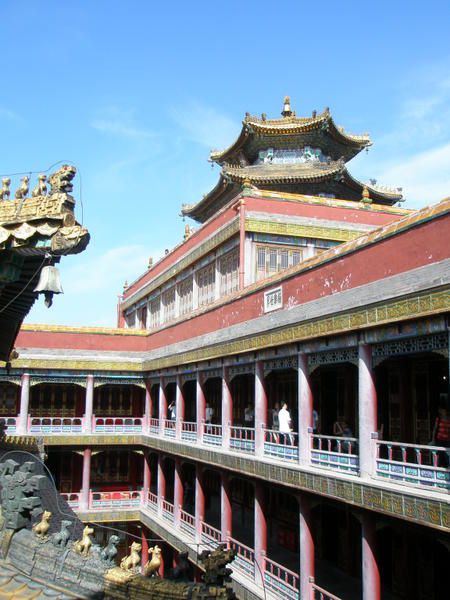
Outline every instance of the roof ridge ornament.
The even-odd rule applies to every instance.
[[[294,114],[291,108],[290,96],[285,96],[283,105],[283,109],[281,113],[281,115],[285,118],[290,117]]]

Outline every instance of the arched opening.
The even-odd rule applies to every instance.
[[[14,417],[18,415],[20,410],[20,385],[8,382],[0,382],[0,417]]]
[[[143,417],[145,398],[145,390],[139,386],[124,384],[106,384],[95,387],[94,394],[93,414],[97,417]]]
[[[195,515],[195,495],[196,473],[196,469],[194,464],[187,462],[183,462],[181,469],[181,476],[183,484],[183,490],[182,509],[186,512],[192,515]]]
[[[83,387],[70,383],[61,384],[57,383],[42,383],[31,386],[29,410],[30,416],[35,417],[82,417],[84,412],[85,398],[85,390]]]
[[[160,388],[159,383],[153,383],[150,388],[151,404],[151,418],[159,419],[159,396]]]
[[[255,393],[255,377],[253,373],[238,374],[231,380],[230,389],[233,402],[233,425],[245,427],[254,427]]]
[[[206,380],[204,384],[204,390],[206,409],[205,422],[213,424],[220,425],[222,417],[222,379],[219,377],[214,377]]]
[[[187,380],[183,385],[182,390],[185,406],[185,410],[184,421],[195,423],[197,418],[196,401],[196,380]]]
[[[273,486],[267,486],[267,512],[266,516],[268,525],[267,530],[267,556],[278,563],[296,573],[298,573],[299,563],[299,508],[297,498],[292,494],[281,488]]]
[[[254,487],[252,482],[239,478],[233,478],[230,483],[231,489],[232,523],[232,536],[233,538],[251,548],[254,548]]]
[[[220,472],[208,469],[203,472],[203,483],[205,499],[205,522],[219,530],[220,530],[221,526],[221,487]]]

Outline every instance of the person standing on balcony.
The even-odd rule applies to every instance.
[[[176,419],[176,405],[174,401],[173,401],[169,404],[168,409],[169,419],[175,421]]]
[[[285,401],[278,413],[278,417],[280,437],[281,441],[288,444],[291,444],[291,436],[289,435],[292,431],[291,426],[291,418],[287,403]]]
[[[447,464],[445,465],[448,469],[450,462],[450,418],[448,411],[446,407],[440,407],[433,429],[432,442],[433,445],[439,446],[447,448]]]
[[[245,427],[253,427],[254,425],[254,410],[252,406],[251,405],[247,405],[244,412],[244,423]]]
[[[205,416],[205,421],[207,424],[211,424],[213,419],[214,411],[212,407],[211,407],[209,403],[206,403]]]

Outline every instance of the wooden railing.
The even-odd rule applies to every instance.
[[[233,566],[254,578],[255,574],[255,561],[254,550],[248,547],[242,543],[231,537],[229,537],[228,541],[230,548],[236,552],[236,556],[234,561]]]
[[[329,592],[323,588],[319,587],[313,580],[310,582],[311,588],[311,596],[312,600],[342,600],[341,598]]]
[[[143,429],[143,419],[138,417],[99,417],[95,416],[93,419],[93,431],[96,433],[140,433]]]
[[[166,437],[170,437],[174,438],[176,435],[176,421],[174,420],[168,419],[164,419],[163,422],[164,429],[163,430],[163,435]]]
[[[150,418],[149,421],[149,433],[152,434],[159,435],[160,431],[160,420],[157,418]]]
[[[161,508],[163,517],[171,521],[175,520],[174,519],[174,505],[165,499],[163,497],[161,500]]]
[[[289,461],[298,461],[298,434],[293,432],[291,433],[281,433],[276,430],[272,430],[264,429],[264,455],[267,456]]]
[[[142,491],[113,491],[103,492],[91,491],[89,498],[89,509],[101,509],[130,508],[141,506]]]
[[[299,596],[300,582],[298,574],[294,572],[266,557],[264,561],[264,580],[265,584],[268,588],[276,593],[277,597],[289,600],[298,600]]]
[[[340,436],[328,436],[315,434],[311,434],[311,460],[312,464],[318,466],[349,473],[359,473],[359,457],[357,453],[357,438]]]
[[[180,529],[192,536],[195,537],[196,525],[196,520],[194,516],[180,508]]]
[[[81,433],[83,426],[83,417],[34,417],[28,416],[28,432],[34,434],[34,433],[51,434],[68,434]]]
[[[209,545],[215,546],[221,542],[221,532],[217,529],[203,521],[201,523],[201,541]]]
[[[255,453],[255,429],[253,428],[237,426],[230,426],[230,449],[241,451],[247,453]]]
[[[222,444],[222,426],[217,424],[203,423],[203,428],[202,441],[204,445],[221,446]]]
[[[183,421],[181,425],[181,440],[188,441],[196,443],[197,441],[197,423],[193,422]]]
[[[60,493],[60,496],[65,499],[67,503],[71,508],[75,510],[79,508],[80,504],[80,500],[81,494],[80,492],[72,492],[68,493]]]
[[[0,417],[0,428],[4,429],[5,434],[12,435],[16,433],[16,432],[18,417]]]

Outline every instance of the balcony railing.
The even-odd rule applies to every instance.
[[[197,443],[197,423],[193,422],[183,421],[181,425],[181,440]]]
[[[300,583],[298,574],[294,572],[266,557],[264,561],[264,580],[266,587],[274,592],[278,598],[290,600],[299,600],[299,595]]]
[[[176,420],[164,419],[163,422],[164,427],[163,434],[166,437],[175,438],[176,436]]]
[[[150,418],[149,421],[149,433],[151,434],[158,435],[160,431],[160,420],[157,418]]]
[[[93,429],[95,433],[141,433],[143,429],[143,419],[134,417],[99,417],[95,416],[93,419]]]
[[[45,434],[78,434],[82,432],[83,426],[83,417],[28,417],[28,429],[29,433],[34,434],[38,433]]]
[[[17,422],[18,418],[16,417],[1,417],[0,420],[0,428],[4,429],[5,434],[10,435],[12,435],[16,433]]]
[[[254,579],[255,573],[255,563],[254,550],[248,547],[242,543],[230,537],[229,540],[229,547],[236,551],[236,556],[233,565],[239,570],[249,575]]]
[[[173,522],[174,518],[174,507],[173,503],[171,503],[163,498],[162,497],[161,502],[162,516],[166,519]]]
[[[298,461],[299,456],[298,453],[298,433],[280,433],[279,431],[266,429],[264,432],[264,455],[275,458],[288,461]]]
[[[230,426],[230,447],[231,449],[253,454],[255,451],[255,429],[246,427],[234,426]]]
[[[322,467],[349,473],[359,473],[359,457],[357,453],[357,438],[349,437],[327,436],[315,434],[311,434],[311,460],[312,464]]]
[[[195,538],[196,524],[196,520],[194,516],[180,508],[180,529],[189,535]]]
[[[380,440],[375,440],[376,448],[376,472],[377,476],[408,484],[437,488],[450,491],[450,448],[410,444]]]
[[[129,508],[137,507],[141,505],[142,491],[112,491],[104,492],[90,491],[89,508],[94,510],[97,509],[101,510],[106,509]]]
[[[210,525],[202,521],[201,526],[201,540],[202,542],[211,546],[215,546],[221,543],[221,532],[217,529]]]
[[[158,511],[158,506],[159,504],[157,495],[149,491],[148,493],[147,502],[147,506],[153,511],[157,513]]]
[[[70,507],[74,510],[78,509],[80,505],[80,498],[81,494],[78,492],[71,492],[69,493],[61,493],[60,496],[64,498],[66,501],[69,507]]]
[[[341,598],[331,593],[317,585],[314,581],[311,581],[311,596],[312,600],[342,600]]]
[[[222,446],[222,426],[215,424],[203,423],[203,431],[202,440],[203,444],[207,445],[216,446]]]

